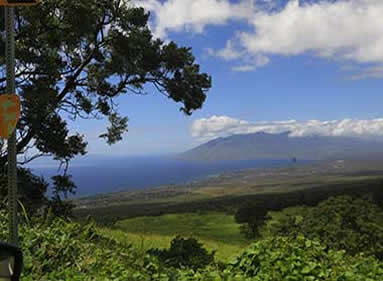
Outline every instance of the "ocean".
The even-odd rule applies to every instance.
[[[146,188],[164,185],[183,184],[191,181],[200,180],[214,174],[237,171],[252,168],[262,168],[281,167],[292,165],[292,161],[282,160],[254,160],[232,161],[200,162],[177,160],[167,157],[162,156],[150,157],[146,156],[144,157],[125,157],[98,159],[94,159],[91,161],[79,163],[75,162],[69,166],[68,173],[72,175],[72,179],[77,186],[76,197],[80,197],[119,191],[126,191],[139,188]],[[64,173],[62,168],[58,173],[59,162],[56,167],[29,166],[33,173],[39,176],[43,176],[48,183],[52,184],[50,177],[59,173]],[[49,190],[47,195],[51,195],[51,190]]]

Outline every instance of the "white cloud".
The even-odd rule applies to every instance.
[[[376,66],[372,67],[369,67],[365,69],[358,73],[353,74],[348,77],[347,78],[351,80],[359,80],[367,78],[383,78],[383,66]]]
[[[243,46],[250,53],[255,54],[260,53],[264,54],[297,55],[309,52],[321,57],[352,60],[362,63],[373,62],[383,62],[383,20],[383,0],[367,0],[339,1],[335,2],[321,1],[316,3],[299,5],[299,0],[291,0],[284,9],[276,13],[270,13],[259,11],[255,13],[252,22],[255,32],[241,32],[239,36]]]
[[[383,136],[383,118],[367,120],[355,120],[349,119],[326,121],[312,120],[301,122],[294,120],[277,121],[267,122],[250,122],[233,118],[226,116],[214,116],[207,118],[202,118],[194,121],[191,127],[191,133],[192,137],[205,141],[219,137],[229,136],[235,134],[246,134],[259,132],[278,133],[290,131],[290,137],[298,137],[315,135],[330,136],[349,136],[368,137]]]
[[[242,63],[232,69],[238,71],[248,71],[263,65],[247,62],[248,58],[261,56],[265,58],[272,55],[284,55],[289,56],[309,53],[316,56],[340,60],[352,61],[360,63],[383,63],[383,1],[379,0],[369,0],[309,1],[290,0],[284,7],[281,0],[244,0],[232,3],[228,0],[169,0],[162,3],[157,0],[135,0],[134,3],[152,12],[154,18],[151,22],[152,29],[156,37],[166,38],[168,31],[189,31],[201,33],[207,25],[221,25],[226,24],[231,20],[244,21],[255,29],[251,32],[238,30],[233,38],[227,41],[226,47],[215,51],[208,48],[208,53],[226,60],[240,59]],[[354,79],[360,79],[364,77],[382,77],[375,73],[362,75]],[[234,49],[233,42],[238,46]]]
[[[225,60],[232,60],[240,58],[243,54],[234,47],[233,42],[232,40],[228,40],[226,44],[226,47],[220,50],[215,52],[210,49],[210,54],[221,58]]]
[[[258,66],[263,66],[269,63],[270,61],[271,60],[267,57],[261,54],[260,54],[255,57],[255,65]]]
[[[238,59],[242,61],[242,65],[235,66],[231,69],[234,71],[245,72],[254,70],[258,67],[262,67],[270,62],[269,58],[261,54],[251,55],[242,50],[237,46],[235,46],[233,40],[228,40],[226,44],[225,48],[216,51],[210,48],[206,48],[207,53],[211,56],[219,57],[227,61],[230,61]]]
[[[347,72],[356,70],[356,67],[354,65],[346,64],[347,65],[342,65],[339,69],[340,71]]]
[[[211,56],[219,57],[227,61],[231,61],[233,60],[240,59],[243,61],[243,65],[234,66],[232,69],[233,71],[244,72],[252,71],[259,67],[263,66],[269,63],[269,58],[263,55],[259,54],[255,55],[256,56],[251,56],[242,50],[240,50],[238,46],[235,46],[233,40],[227,40],[225,48],[216,51],[210,48],[206,48],[207,53]]]
[[[270,61],[271,60],[267,57],[259,54],[253,57],[245,56],[243,60],[243,65],[236,66],[231,69],[234,71],[238,71],[243,72],[252,71],[260,67],[267,65]]]
[[[163,3],[156,0],[135,0],[134,4],[155,13],[154,25],[153,32],[156,37],[165,38],[168,31],[192,31],[198,33],[202,33],[207,24],[220,25],[227,23],[228,20],[235,19],[248,19],[252,17],[254,8],[253,4],[253,0],[246,0],[242,1],[237,4],[232,4],[226,0],[169,0]]]
[[[239,66],[236,66],[231,69],[234,71],[241,72],[245,72],[252,71],[256,69],[256,66],[254,65],[243,65]]]

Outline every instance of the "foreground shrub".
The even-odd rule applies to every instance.
[[[327,247],[322,245],[318,240],[311,240],[306,238],[302,235],[298,235],[296,239],[292,239],[287,237],[276,237],[264,239],[253,244],[247,249],[235,260],[231,264],[229,271],[245,275],[249,280],[260,281],[304,280],[347,281],[356,281],[365,280],[374,281],[383,280],[383,264],[371,256],[367,257],[361,254],[356,257],[346,256],[344,251],[325,250]]]
[[[24,258],[23,281],[36,280],[82,280],[86,281],[91,280],[149,280],[149,276],[142,271],[143,261],[138,259],[135,253],[130,246],[121,245],[114,241],[103,237],[99,235],[94,224],[90,223],[82,225],[75,223],[69,222],[60,218],[56,218],[49,222],[35,220],[30,224],[21,224],[19,228],[20,232],[20,246],[22,247]],[[4,212],[0,212],[0,240],[7,240],[7,217]]]
[[[199,251],[203,247],[195,240],[178,238],[174,240],[171,248],[162,252],[173,253],[171,261],[180,266],[166,266],[153,255],[140,256],[133,248],[101,236],[93,223],[79,224],[56,218],[48,222],[34,220],[32,224],[20,224],[20,240],[24,255],[24,264],[23,281],[39,280],[44,281],[68,281],[182,281],[289,281],[293,280],[334,281],[378,281],[383,280],[383,263],[373,257],[360,254],[354,257],[345,255],[345,251],[334,251],[322,246],[318,240],[310,240],[300,235],[295,239],[284,237],[277,237],[261,240],[251,245],[233,262],[219,267],[214,264],[205,265],[213,261],[213,253],[208,255],[206,251]],[[0,239],[5,240],[7,233],[7,219],[5,213],[0,210]],[[189,251],[206,254],[210,259],[198,259],[188,258]],[[196,260],[206,268],[192,267]]]

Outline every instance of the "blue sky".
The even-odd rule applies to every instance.
[[[248,133],[260,131],[278,132],[290,129],[295,137],[313,134],[340,135],[379,136],[383,134],[383,93],[383,19],[383,0],[324,1],[240,0],[236,1],[220,0],[139,0],[135,3],[151,11],[150,27],[156,37],[174,41],[181,46],[190,46],[202,71],[211,74],[213,84],[204,107],[188,118],[179,111],[180,105],[165,98],[149,85],[146,89],[150,95],[144,96],[125,95],[117,99],[121,115],[129,117],[129,131],[121,142],[110,146],[97,137],[108,125],[107,121],[85,120],[68,121],[71,132],[79,132],[87,136],[89,154],[132,155],[164,154],[182,152],[210,139],[235,133]]]

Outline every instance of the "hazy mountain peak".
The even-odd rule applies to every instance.
[[[369,155],[383,155],[383,141],[378,141],[366,140],[354,137],[332,137],[316,135],[303,137],[289,137],[290,131],[274,134],[268,133],[262,132],[247,134],[238,134],[223,138],[217,138],[181,154],[179,158],[187,160],[246,160],[269,159],[289,159],[294,158],[308,160],[343,159],[366,157]]]

